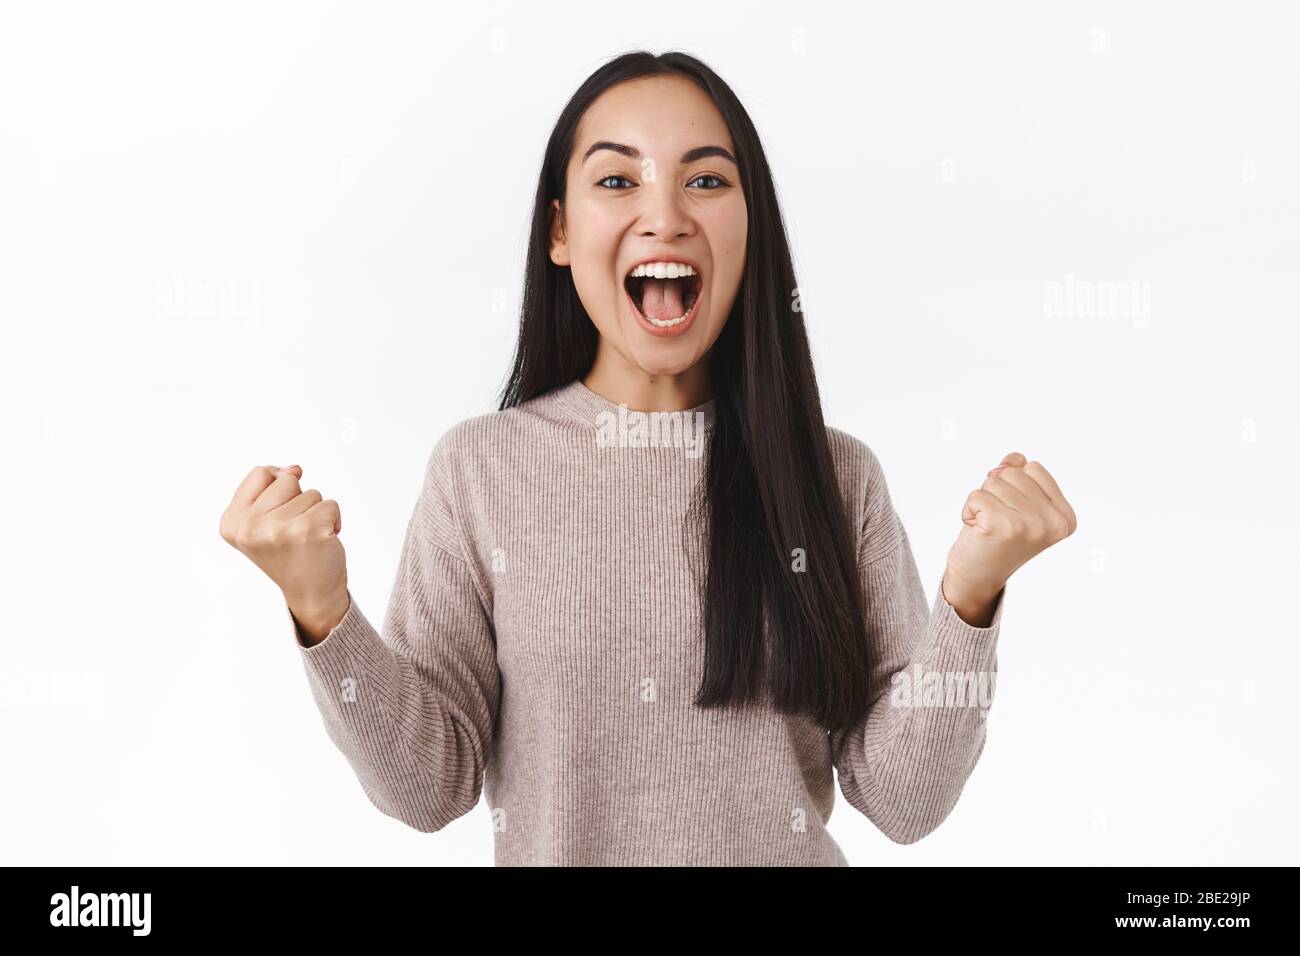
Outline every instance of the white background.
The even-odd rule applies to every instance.
[[[456,421],[491,409],[511,356],[528,218],[545,139],[564,101],[601,61],[632,48],[688,50],[715,67],[749,108],[765,144],[791,235],[828,421],[861,437],[880,455],[932,597],[967,494],[1009,450],[1043,461],[1079,514],[1078,532],[1019,571],[1009,584],[987,748],[951,818],[917,845],[895,846],[839,796],[830,828],[854,864],[1248,864],[1297,862],[1297,439],[1297,267],[1300,262],[1300,25],[1284,4],[777,4],[663,3],[651,5],[6,4],[0,22],[0,412],[3,416],[0,862],[29,864],[492,863],[491,819],[484,803],[434,836],[419,834],[373,809],[319,721],[276,587],[218,535],[218,517],[252,465],[302,463],[305,486],[341,502],[352,591],[372,622],[381,618],[431,444]],[[1138,291],[1120,313],[1053,312],[1052,292],[1070,282],[1076,294]]]

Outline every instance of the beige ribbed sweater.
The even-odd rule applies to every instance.
[[[854,528],[873,659],[873,707],[860,726],[832,736],[805,717],[782,716],[770,707],[720,710],[693,706],[704,659],[700,598],[706,542],[683,534],[687,505],[707,467],[702,443],[713,421],[713,401],[677,416],[678,430],[638,429],[637,418],[576,381],[517,407],[464,420],[435,443],[406,534],[381,638],[352,595],[348,613],[320,644],[303,646],[290,614],[290,625],[329,737],[345,756],[374,807],[420,831],[434,832],[474,808],[482,792],[492,813],[496,865],[848,865],[825,826],[834,804],[835,776],[846,800],[895,842],[912,843],[935,829],[950,813],[984,746],[986,707],[996,674],[996,644],[1006,589],[987,629],[967,625],[937,590],[929,606],[904,527],[892,506],[881,466],[869,446],[840,430],[828,428],[839,483]]]

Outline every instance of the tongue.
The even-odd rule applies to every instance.
[[[642,293],[641,311],[646,317],[661,321],[674,319],[684,314],[686,310],[683,305],[683,292],[684,284],[681,279],[667,279],[645,278]]]

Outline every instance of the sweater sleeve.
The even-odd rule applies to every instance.
[[[366,796],[381,812],[423,832],[434,832],[471,810],[479,800],[500,696],[500,678],[490,617],[468,565],[457,544],[440,444],[430,458],[423,487],[407,527],[381,638],[349,590],[350,608],[322,642],[306,647],[289,612],[290,628],[327,733],[351,765]]]
[[[985,746],[986,716],[997,677],[996,649],[1006,591],[999,592],[990,626],[978,628],[965,622],[943,596],[941,580],[933,604],[927,601],[907,533],[891,504],[884,477],[873,458],[874,473],[859,556],[859,576],[864,598],[870,657],[871,707],[855,726],[830,734],[832,754],[843,796],[895,843],[914,843],[935,830],[948,817]]]

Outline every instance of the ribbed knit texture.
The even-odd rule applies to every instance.
[[[687,509],[707,470],[707,431],[713,424],[714,402],[690,410],[681,442],[608,441],[619,407],[576,381],[517,407],[461,421],[435,443],[406,534],[381,637],[355,601],[323,642],[305,647],[290,616],[290,628],[328,734],[349,762],[374,807],[418,830],[432,833],[471,810],[482,794],[492,811],[496,865],[848,865],[825,826],[834,804],[835,775],[846,800],[895,842],[911,843],[931,832],[949,815],[984,747],[986,710],[968,703],[922,706],[919,680],[909,707],[896,702],[891,680],[897,672],[993,675],[1005,588],[987,629],[967,625],[937,590],[933,604],[927,602],[907,534],[892,504],[880,463],[865,443],[835,428],[827,429],[838,479],[855,535],[872,663],[872,709],[853,730],[830,735],[808,718],[781,715],[769,706],[703,710],[692,703],[703,669],[702,583],[707,551],[702,531],[686,524]]]

